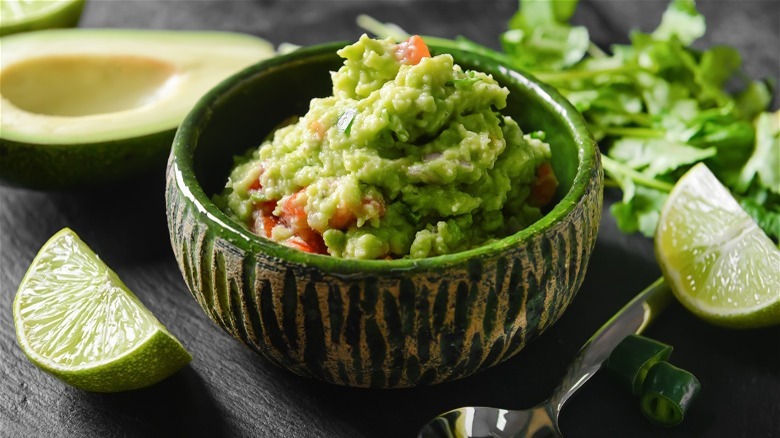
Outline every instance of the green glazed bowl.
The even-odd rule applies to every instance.
[[[168,222],[173,251],[188,288],[209,317],[221,328],[269,361],[298,374],[346,386],[388,388],[433,384],[467,376],[508,359],[560,318],[581,285],[597,235],[602,203],[603,176],[597,147],[579,113],[553,89],[483,56],[448,49],[460,66],[489,73],[511,91],[505,113],[514,117],[525,131],[544,129],[553,151],[552,165],[560,181],[556,205],[538,222],[516,234],[471,250],[423,259],[356,261],[300,252],[253,235],[213,205],[211,197],[222,190],[236,156],[257,145],[287,116],[306,113],[310,99],[331,94],[330,72],[338,69],[342,60],[334,53],[346,43],[335,43],[307,48],[256,64],[218,85],[197,104],[178,130],[168,163],[166,198]],[[446,51],[431,45],[432,54]]]

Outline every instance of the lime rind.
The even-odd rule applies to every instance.
[[[695,166],[677,182],[662,210],[655,244],[657,257],[665,277],[680,302],[693,313],[714,324],[732,327],[761,327],[780,323],[780,250],[739,205],[730,193],[702,163]]]
[[[66,228],[57,233],[44,244],[22,280],[14,302],[14,320],[19,344],[26,356],[41,369],[80,389],[99,392],[115,392],[141,388],[158,382],[190,362],[191,356],[181,344],[126,287],[115,273],[107,266],[70,230]]]
[[[156,330],[149,337],[132,349],[110,361],[74,367],[65,367],[37,354],[23,345],[22,348],[29,360],[41,369],[74,387],[90,392],[119,392],[139,389],[153,385],[170,376],[191,361],[192,357],[178,341],[164,330]]]

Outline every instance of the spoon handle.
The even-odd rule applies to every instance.
[[[555,418],[568,398],[599,370],[614,348],[626,337],[632,334],[641,333],[656,316],[665,308],[672,296],[669,286],[664,282],[663,278],[659,278],[639,294],[621,309],[594,334],[584,345],[580,350],[576,358],[569,367],[564,377],[550,399],[550,408],[554,410]]]

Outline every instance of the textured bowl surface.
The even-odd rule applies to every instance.
[[[462,67],[488,72],[511,90],[506,113],[513,116],[525,131],[544,129],[553,150],[553,166],[561,183],[555,207],[534,225],[516,234],[469,251],[417,260],[367,261],[346,260],[300,252],[255,236],[221,212],[209,199],[223,188],[235,156],[258,144],[277,124],[290,115],[306,113],[310,99],[331,94],[329,72],[338,69],[342,60],[335,54],[342,42],[307,48],[257,64],[220,84],[201,100],[177,132],[168,165],[166,199],[168,224],[174,252],[187,286],[209,317],[220,327],[271,362],[299,374],[342,385],[365,387],[404,387],[437,383],[466,376],[510,358],[560,317],[580,287],[597,234],[601,210],[603,178],[598,150],[579,114],[554,90],[488,59],[472,54],[448,50]],[[433,54],[443,51],[431,46]]]

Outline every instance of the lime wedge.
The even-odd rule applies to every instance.
[[[655,239],[656,255],[665,278],[680,302],[693,313],[712,323],[729,327],[748,328],[780,324],[780,251],[704,164],[700,163],[691,168],[675,185],[662,209]]]
[[[19,345],[30,360],[40,368],[74,387],[94,392],[118,392],[149,386],[167,377],[190,362],[191,356],[125,285],[111,269],[70,229],[65,228],[50,238],[37,254],[19,286],[13,306],[14,321]]]
[[[73,27],[79,22],[84,4],[84,0],[0,0],[0,36],[19,32],[55,28]]]

